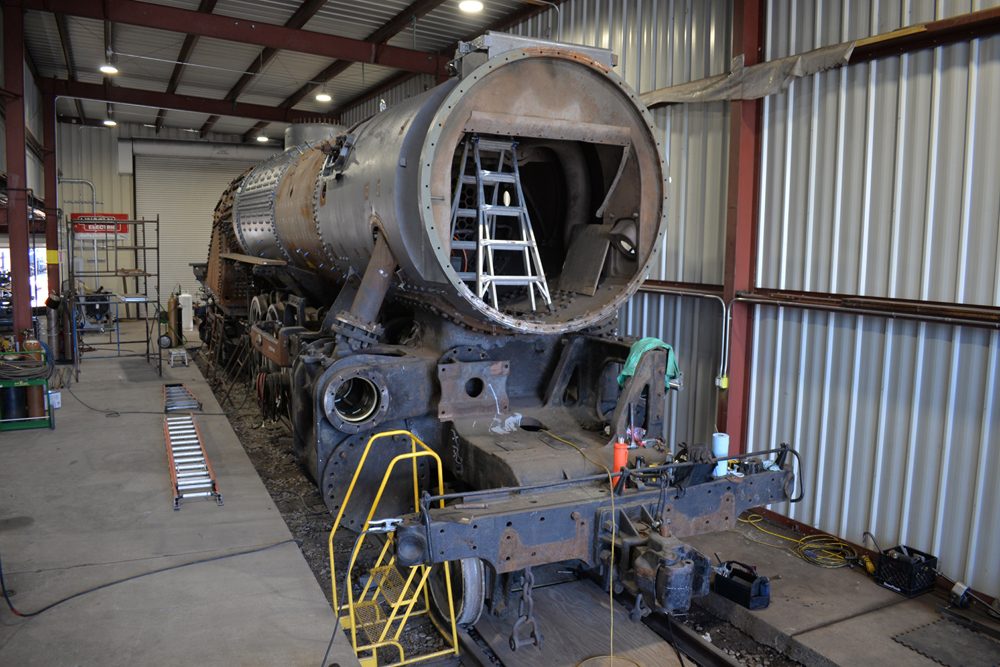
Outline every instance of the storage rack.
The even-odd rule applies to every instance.
[[[76,271],[77,238],[72,221],[68,223],[68,235],[71,252],[70,270],[71,302],[75,356],[75,372],[78,380],[84,345],[82,337],[88,334],[109,334],[108,344],[114,345],[114,354],[92,355],[91,358],[142,356],[155,365],[158,374],[162,376],[163,354],[158,342],[163,333],[160,302],[160,221],[158,216],[154,219],[96,221],[108,224],[103,233],[104,270],[100,270],[98,239],[94,245],[94,271]],[[78,280],[87,278],[121,278],[122,291],[86,295],[78,290]],[[145,322],[145,339],[122,340],[120,328],[120,309],[124,305],[126,320],[130,315],[129,306],[135,306],[135,317]],[[110,327],[99,324],[89,325],[86,310],[100,304],[107,304]],[[128,225],[130,242],[120,245],[116,225]],[[145,354],[122,349],[123,345],[145,343]],[[133,253],[131,267],[122,266],[122,252]],[[135,279],[135,289],[130,294],[128,287],[128,279]]]

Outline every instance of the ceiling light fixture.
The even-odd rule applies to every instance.
[[[102,122],[105,126],[112,127],[117,125],[116,121],[115,121],[111,119],[106,119]]]
[[[481,11],[484,7],[483,3],[478,0],[462,0],[459,4],[459,9],[465,12],[472,13]]]
[[[113,65],[109,63],[107,63],[101,66],[100,66],[99,70],[103,73],[111,75],[113,74],[117,74],[119,70]]]
[[[328,102],[332,101],[332,96],[325,92],[319,92],[315,97],[316,100],[320,102]]]
[[[268,137],[263,135],[257,135],[256,140],[260,142],[265,142],[269,141]]]

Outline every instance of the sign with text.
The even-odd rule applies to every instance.
[[[112,213],[85,214],[73,213],[71,217],[75,238],[79,240],[110,240],[116,236],[118,243],[128,243],[130,239],[130,225],[115,221],[129,219],[129,215]]]

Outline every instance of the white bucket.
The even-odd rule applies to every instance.
[[[729,454],[729,435],[724,433],[714,433],[712,437],[712,450],[714,458],[727,457]],[[727,469],[728,461],[721,461],[716,464],[714,472],[715,477],[720,477],[725,475]]]

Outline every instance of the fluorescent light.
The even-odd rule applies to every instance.
[[[467,12],[477,12],[481,11],[484,7],[483,3],[478,0],[462,0],[459,4],[460,10]]]
[[[268,137],[263,135],[257,135],[256,140],[260,142],[265,142],[269,141]]]
[[[330,102],[332,99],[331,95],[325,92],[319,92],[315,97],[316,100],[320,102]]]
[[[117,125],[116,121],[115,121],[111,119],[106,119],[103,121],[103,125],[111,127]]]
[[[110,64],[104,64],[99,68],[102,73],[109,74],[117,74],[119,69]]]

